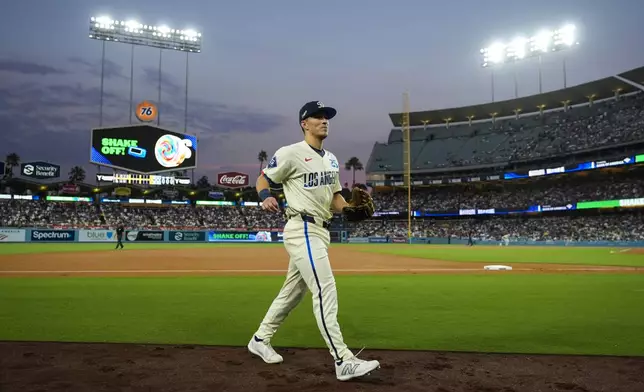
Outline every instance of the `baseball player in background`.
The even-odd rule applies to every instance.
[[[503,246],[509,246],[510,238],[510,234],[506,234],[502,236],[502,242]]]
[[[124,230],[123,224],[119,223],[116,230],[116,235],[117,243],[115,249],[117,249],[120,247],[122,250],[124,247],[122,242]]]
[[[342,213],[348,221],[359,221],[372,217],[374,209],[373,201],[367,192],[359,188],[353,188],[351,200],[348,204],[341,194],[342,189],[339,179],[339,162],[331,152],[323,149],[323,141],[328,137],[329,121],[338,112],[333,108],[324,106],[321,102],[312,101],[305,104],[300,110],[298,118],[304,135],[304,140],[278,149],[255,183],[263,209],[272,212],[281,211],[277,201],[269,189],[282,186],[288,206],[285,211],[287,221],[283,233],[284,245],[290,257],[286,279],[279,293],[270,306],[263,320],[248,345],[249,351],[260,357],[267,363],[281,363],[284,359],[271,347],[270,340],[288,315],[303,299],[308,289],[312,294],[314,314],[321,334],[334,360],[337,379],[343,381],[366,375],[380,366],[378,360],[367,361],[357,358],[345,344],[337,318],[338,308],[336,285],[328,255],[330,236],[328,229],[334,212]]]

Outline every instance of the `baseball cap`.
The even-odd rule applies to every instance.
[[[327,107],[320,101],[312,101],[307,103],[300,109],[299,114],[299,122],[318,113],[323,112],[326,114],[327,119],[331,119],[337,114],[337,110],[331,107]]]

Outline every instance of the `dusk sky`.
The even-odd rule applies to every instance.
[[[203,51],[190,57],[188,133],[198,134],[201,142],[195,179],[204,174],[214,181],[218,172],[233,170],[249,173],[253,182],[259,169],[257,154],[263,148],[270,156],[280,146],[302,140],[296,113],[306,101],[319,100],[338,109],[338,116],[331,121],[330,135],[324,145],[343,162],[356,155],[365,165],[376,141],[385,142],[392,126],[387,113],[402,111],[402,92],[409,91],[412,111],[462,106],[490,101],[490,71],[480,67],[479,49],[498,39],[507,41],[521,33],[528,36],[543,27],[553,29],[571,21],[578,27],[580,45],[566,53],[569,86],[620,73],[644,65],[643,0],[442,1],[328,0],[320,3],[285,0],[268,1],[146,0],[24,0],[4,3],[0,17],[0,156],[16,151],[24,161],[41,160],[61,165],[65,178],[72,165],[84,165],[94,182],[95,169],[88,164],[90,129],[99,125],[99,102],[101,42],[88,38],[89,17],[106,14],[118,20],[135,19],[144,24],[165,25],[178,29],[194,28],[203,33]],[[109,43],[106,49],[104,127],[129,124],[130,45]],[[185,73],[185,53],[164,51],[161,114],[161,127],[183,132]],[[158,49],[137,47],[135,51],[134,102],[157,99]],[[543,92],[563,88],[561,52],[543,57]],[[538,94],[537,60],[533,58],[518,65],[519,96]],[[496,74],[496,100],[514,98],[512,71],[503,69]],[[341,182],[351,181],[351,172],[341,172]],[[356,177],[364,182],[364,172]]]

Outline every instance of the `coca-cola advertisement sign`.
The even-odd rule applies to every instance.
[[[74,184],[64,184],[61,189],[63,193],[70,194],[76,194],[80,192],[80,187]]]
[[[235,188],[239,188],[244,187],[249,185],[249,175],[244,173],[234,172],[228,172],[224,173],[219,173],[217,181],[218,185],[226,187]]]

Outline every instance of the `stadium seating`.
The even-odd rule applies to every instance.
[[[564,155],[568,153],[635,140],[644,139],[644,92],[616,99],[597,103],[591,106],[574,107],[566,111],[556,111],[540,115],[536,113],[528,114],[518,119],[513,118],[479,123],[421,128],[411,129],[411,166],[413,170],[423,170],[474,166],[478,165],[509,162]],[[389,135],[387,143],[375,143],[366,168],[367,172],[388,171],[403,171],[402,161],[403,147],[401,129],[392,129]]]

